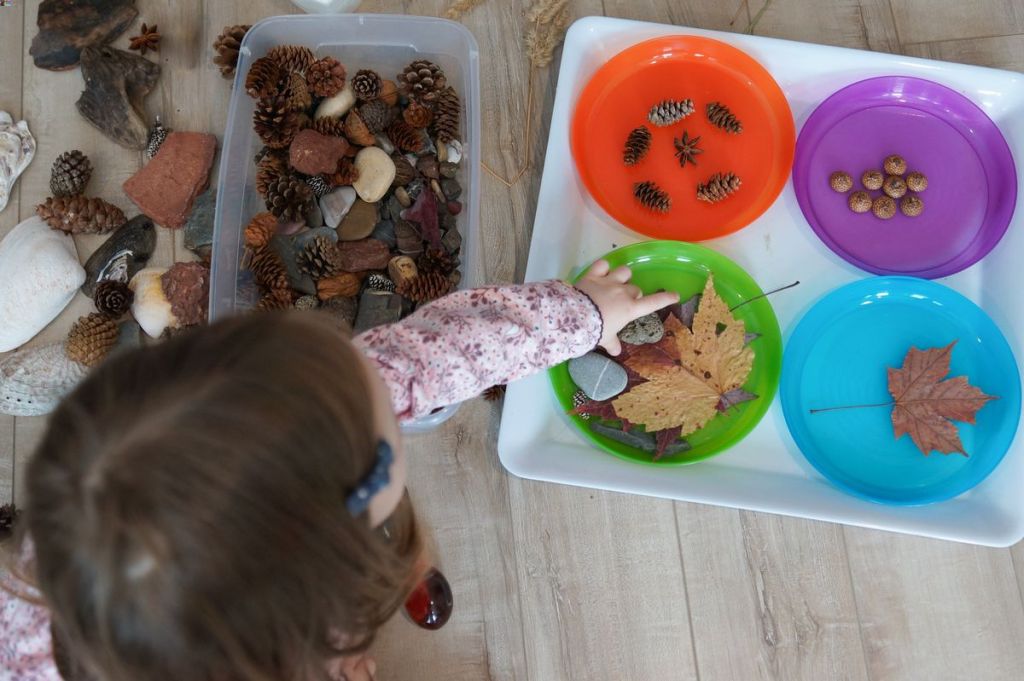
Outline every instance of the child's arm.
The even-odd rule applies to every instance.
[[[16,595],[26,590],[26,585],[17,583],[11,574],[0,574],[0,681],[61,681],[53,657],[50,630],[50,616],[46,608]]]
[[[594,349],[599,343],[615,355],[619,350],[617,333],[627,322],[679,300],[677,294],[661,293],[643,297],[637,287],[627,283],[632,273],[625,267],[610,272],[606,262],[598,261],[576,287],[557,281],[469,290],[454,293],[421,308],[401,322],[368,330],[354,340],[377,367],[391,390],[393,405],[400,420],[429,414],[434,409],[475,396],[488,387],[513,381]]]

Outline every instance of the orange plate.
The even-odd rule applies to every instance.
[[[795,134],[792,114],[784,95],[772,76],[748,54],[717,40],[680,34],[644,41],[622,51],[600,68],[582,91],[572,120],[571,145],[577,168],[590,194],[617,221],[652,238],[698,241],[719,237],[737,231],[759,217],[776,200],[789,174],[794,156]],[[696,186],[717,172],[735,172],[743,182],[737,193],[714,205],[696,200]],[[659,128],[647,122],[649,108],[665,99],[693,99],[695,112],[675,125]],[[634,182],[653,180],[670,194],[673,205],[667,214],[655,213],[641,206],[632,193]],[[631,168],[624,165],[622,158],[625,141],[631,129],[645,124],[653,134],[648,156]],[[726,104],[744,125],[741,134],[730,134],[709,124],[704,107],[713,100]],[[685,132],[701,138],[698,165],[681,168],[674,154],[673,138]]]

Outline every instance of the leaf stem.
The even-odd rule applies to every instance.
[[[867,404],[838,406],[825,408],[813,409],[808,410],[811,414],[839,410],[866,408],[872,408],[893,406],[897,403],[893,401],[885,403]]]
[[[794,282],[758,295],[743,301],[732,307],[728,310],[731,312],[749,303],[771,295],[794,287],[800,284],[799,280]]]

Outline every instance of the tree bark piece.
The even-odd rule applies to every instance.
[[[147,147],[148,131],[143,104],[144,97],[152,90],[161,71],[159,65],[127,51],[106,47],[85,47],[81,54],[82,71],[85,82],[85,88],[76,104],[78,111],[92,124],[117,143],[127,148],[141,150]]]
[[[38,34],[33,38],[29,53],[33,56],[35,67],[51,70],[64,70],[72,68],[79,63],[81,52],[85,47],[105,45],[115,39],[134,21],[138,14],[134,0],[43,0],[39,6],[37,17]]]

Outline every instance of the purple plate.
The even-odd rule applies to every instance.
[[[929,278],[945,277],[977,263],[999,242],[1009,225],[1016,201],[1017,185],[1015,166],[1008,146],[997,126],[978,106],[956,91],[928,80],[902,76],[886,76],[859,81],[836,92],[814,110],[799,135],[793,173],[794,188],[802,211],[816,234],[831,250],[858,268],[879,274],[901,274]],[[843,169],[854,177],[854,190],[861,189],[859,176],[867,169],[881,169],[884,156],[897,153],[907,159],[908,171],[919,170],[928,177],[928,188],[920,194],[925,211],[914,219],[899,214],[886,221],[869,214],[855,214],[847,207],[848,194],[839,194],[829,187],[829,175]]]

